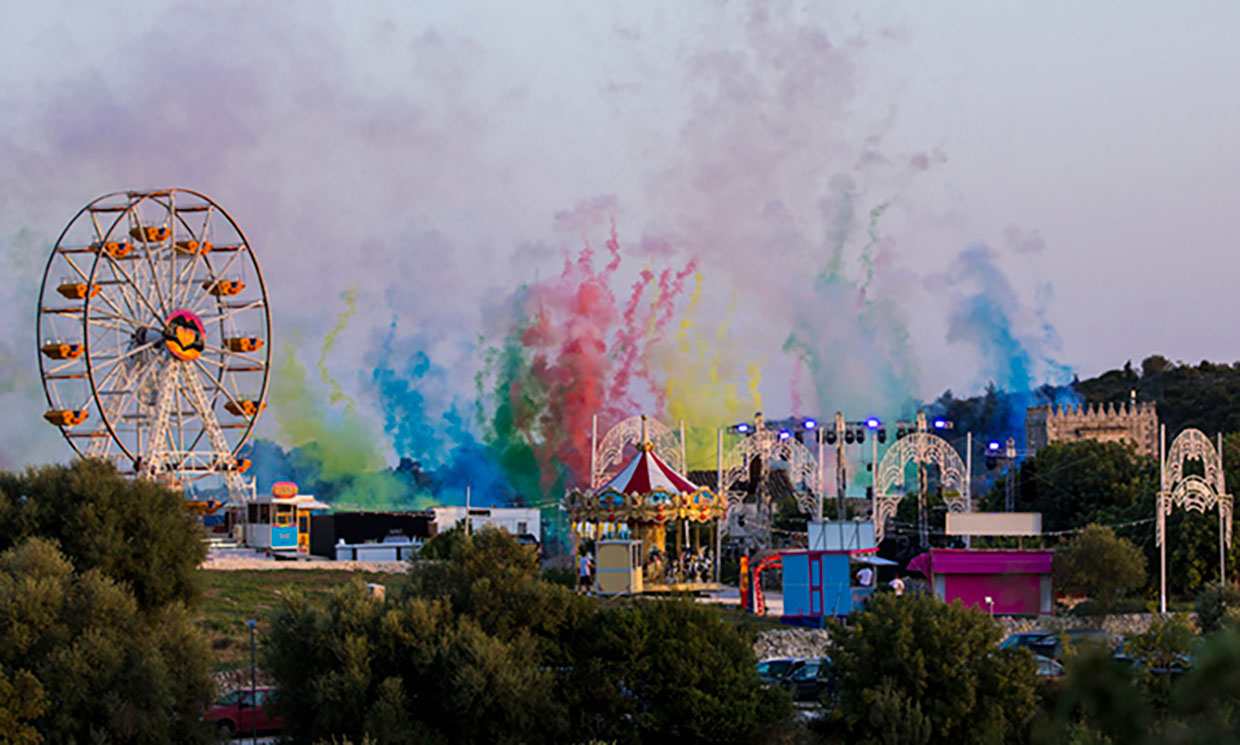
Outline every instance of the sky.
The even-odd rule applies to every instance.
[[[692,2],[567,3],[128,3],[98,5],[46,2],[11,9],[0,65],[0,253],[10,278],[0,290],[0,468],[68,459],[69,446],[39,418],[45,407],[34,350],[34,312],[47,257],[61,229],[90,199],[111,191],[179,185],[209,194],[245,231],[266,278],[272,312],[273,386],[257,434],[285,450],[318,443],[317,462],[332,461],[333,441],[366,445],[341,456],[340,469],[373,470],[407,456],[449,471],[456,458],[489,459],[511,487],[520,471],[546,487],[580,471],[581,441],[591,410],[611,421],[642,411],[709,429],[761,409],[769,416],[908,416],[911,402],[979,392],[991,380],[1008,389],[1063,383],[1158,354],[1186,362],[1235,360],[1240,296],[1230,292],[1240,214],[1235,208],[1240,70],[1233,39],[1240,8],[1230,2],[868,3]]]

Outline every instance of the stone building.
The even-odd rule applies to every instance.
[[[1105,406],[1058,406],[1046,405],[1028,408],[1026,419],[1026,453],[1031,456],[1041,447],[1054,442],[1092,440],[1104,442],[1132,442],[1138,453],[1158,458],[1158,421],[1154,402],[1135,403],[1109,404]]]

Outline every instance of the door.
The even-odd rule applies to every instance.
[[[297,544],[299,553],[309,553],[310,526],[310,515],[309,511],[303,510],[298,510],[298,533]]]
[[[809,559],[809,569],[808,578],[810,609],[810,615],[823,615],[823,596],[822,563],[821,555],[810,554]]]

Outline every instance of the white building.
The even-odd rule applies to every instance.
[[[541,543],[542,539],[540,517],[540,511],[535,508],[489,508],[454,506],[440,506],[432,508],[437,533],[446,532],[465,519],[468,510],[471,530],[476,531],[486,526],[491,526],[502,529],[516,536],[531,535]]]

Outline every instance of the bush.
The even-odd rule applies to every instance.
[[[29,469],[22,474],[0,473],[0,551],[33,536],[53,540],[78,572],[96,569],[129,587],[141,608],[150,609],[177,602],[192,604],[200,593],[198,568],[205,557],[206,547],[195,520],[185,509],[183,498],[172,490],[149,481],[125,479],[112,464],[95,459],[80,459],[69,466],[57,465]]]
[[[572,647],[572,670],[565,689],[575,737],[622,742],[735,743],[769,743],[773,733],[790,718],[791,700],[784,690],[762,686],[757,675],[751,643],[715,612],[683,599],[663,601],[638,601],[596,613],[583,631],[575,636]]]
[[[850,616],[850,625],[832,624],[834,686],[839,698],[822,729],[846,742],[887,743],[894,731],[905,731],[911,742],[920,742],[924,736],[935,742],[996,743],[1017,738],[1035,714],[1035,673],[1032,656],[1025,652],[999,653],[1000,629],[984,614],[955,603],[948,605],[930,596],[881,593],[873,596],[868,606]]]
[[[1091,524],[1056,553],[1053,568],[1055,583],[1060,591],[1090,596],[1101,613],[1110,613],[1117,603],[1131,591],[1143,585],[1145,581],[1145,560],[1139,550],[1132,542],[1116,536],[1111,528]]]
[[[1203,589],[1196,597],[1194,603],[1198,626],[1203,633],[1212,633],[1227,625],[1234,625],[1236,620],[1240,620],[1240,591],[1231,585],[1212,584]]]
[[[129,590],[96,568],[77,574],[68,560],[49,542],[34,537],[0,554],[0,703],[0,738],[34,729],[45,743],[125,742],[206,742],[213,734],[198,719],[212,693],[205,646],[181,605],[143,611]]]

